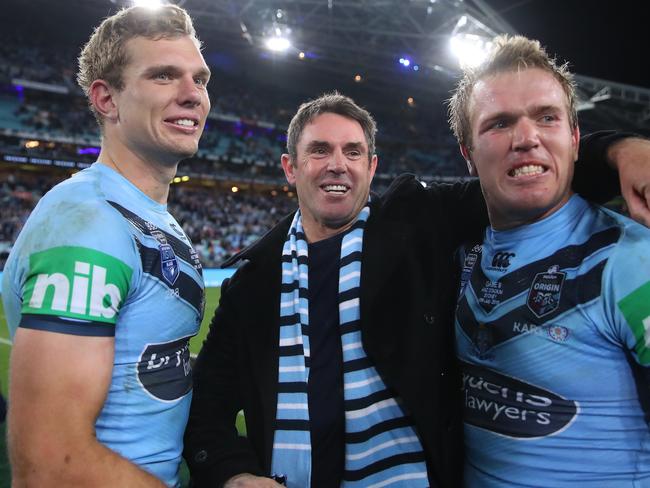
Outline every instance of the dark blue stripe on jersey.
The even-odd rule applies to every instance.
[[[178,290],[179,297],[186,301],[196,309],[198,313],[201,313],[201,304],[203,297],[203,290],[199,284],[191,277],[181,270],[178,277],[173,286],[169,285],[163,276],[162,272],[160,251],[157,249],[153,249],[141,244],[138,247],[140,254],[144,273],[155,277],[168,288],[174,290]]]
[[[500,278],[498,282],[502,284],[502,293],[499,299],[501,303],[525,291],[530,285],[531,276],[546,270],[552,266],[557,265],[561,269],[569,269],[578,267],[583,260],[597,251],[618,241],[620,234],[620,227],[612,227],[594,234],[584,244],[568,246],[557,251],[553,254],[540,260],[532,262]],[[485,275],[479,263],[475,267],[470,281],[472,288],[476,291],[480,291],[488,279]],[[479,303],[485,311],[490,312],[497,304]]]
[[[78,320],[68,320],[63,317],[35,314],[22,314],[19,326],[28,329],[40,330],[80,336],[113,337],[115,334],[115,326],[109,323]]]
[[[514,329],[515,322],[525,323],[544,327],[552,324],[555,318],[579,305],[586,303],[600,296],[602,280],[601,275],[608,260],[605,259],[593,267],[590,271],[571,280],[566,280],[562,288],[560,302],[558,308],[541,319],[536,317],[525,303],[499,318],[490,322],[478,323],[464,295],[458,305],[456,317],[461,327],[470,340],[476,345],[476,335],[481,331],[481,338],[483,342],[488,341],[490,348],[523,333]]]
[[[202,268],[198,256],[191,247],[188,242],[184,242],[175,236],[155,226],[155,229],[163,234],[169,245],[171,245],[175,255],[196,269],[202,275]],[[153,237],[151,230],[146,221],[131,211],[112,201],[107,202],[122,214],[124,218],[133,224],[139,231],[148,236]]]

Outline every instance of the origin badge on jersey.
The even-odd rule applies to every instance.
[[[635,351],[641,364],[646,365],[650,365],[650,281],[635,290],[627,296],[618,302],[618,306],[626,320],[632,329],[636,339]]]
[[[62,246],[31,254],[29,261],[29,270],[23,290],[22,314],[46,315],[86,321],[115,324],[117,320],[117,313],[128,292],[133,271],[129,266],[112,256],[89,248],[70,246]]]
[[[566,275],[566,273],[558,271],[558,266],[553,266],[546,272],[536,274],[528,294],[527,303],[528,308],[539,318],[543,317],[553,312],[559,308],[562,288]]]

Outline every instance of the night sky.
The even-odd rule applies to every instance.
[[[540,40],[547,50],[561,60],[568,61],[574,73],[630,84],[650,89],[650,17],[648,13],[650,2],[646,0],[618,0],[614,1],[588,0],[484,0],[521,34]]]

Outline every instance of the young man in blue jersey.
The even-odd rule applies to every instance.
[[[190,242],[166,208],[169,186],[180,160],[195,154],[210,106],[206,86],[210,75],[188,14],[174,5],[153,9],[133,6],[102,21],[80,54],[78,81],[86,94],[103,133],[99,161],[49,191],[35,208],[14,246],[4,271],[3,298],[13,344],[11,359],[8,428],[9,450],[14,487],[105,486],[154,487],[177,486],[183,435],[191,398],[191,372],[187,340],[198,331],[203,311],[203,283],[200,264]]]
[[[497,38],[485,64],[466,71],[450,102],[450,122],[472,174],[479,177],[491,221],[482,240],[465,245],[462,251],[462,273],[456,320],[457,353],[461,363],[466,455],[464,482],[467,487],[619,487],[650,486],[650,444],[648,379],[650,375],[650,260],[650,231],[629,219],[588,202],[572,192],[570,185],[578,152],[579,132],[572,75],[548,56],[538,42],[518,36]]]

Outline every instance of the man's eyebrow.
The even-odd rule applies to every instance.
[[[558,112],[562,110],[562,107],[552,104],[547,104],[545,105],[540,105],[532,107],[531,113],[534,114],[539,114],[549,112]]]
[[[344,145],[344,149],[349,150],[355,149],[361,151],[361,152],[365,151],[365,146],[363,142],[349,142]]]
[[[480,121],[480,126],[491,123],[497,120],[512,120],[517,116],[513,112],[503,111],[490,114],[487,117]]]
[[[307,150],[311,150],[315,148],[323,148],[323,147],[327,148],[331,147],[330,143],[326,141],[315,140],[311,140],[307,145],[306,148]]]
[[[179,68],[173,65],[155,65],[147,68],[144,72],[145,75],[154,75],[163,72],[170,72],[175,74],[181,71]]]
[[[152,76],[159,73],[164,72],[169,72],[175,75],[179,74],[182,70],[178,67],[174,65],[155,65],[147,68],[144,72],[145,76]],[[201,68],[193,75],[208,78],[210,78],[212,72],[207,68]]]

